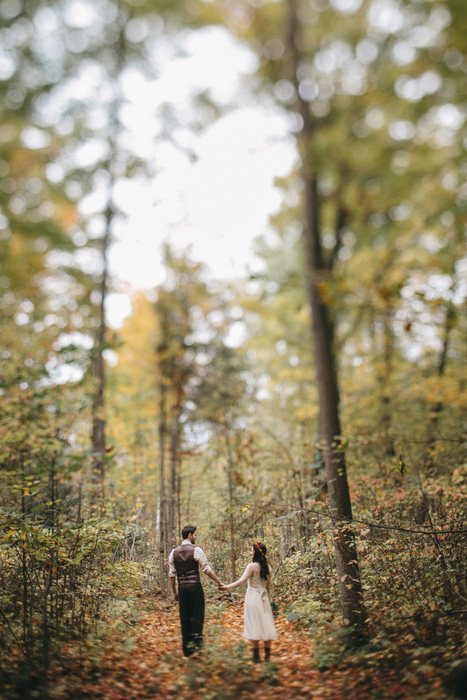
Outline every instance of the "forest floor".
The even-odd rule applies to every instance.
[[[242,639],[242,603],[232,604],[226,599],[208,600],[206,608],[205,643],[203,651],[187,660],[182,655],[177,604],[165,599],[156,597],[144,604],[144,611],[139,618],[109,618],[105,646],[88,641],[85,646],[65,649],[59,666],[52,669],[49,697],[58,700],[236,700],[312,698],[316,700],[444,700],[449,697],[444,692],[434,667],[408,664],[401,668],[391,668],[379,659],[366,659],[364,664],[343,663],[339,666],[319,671],[316,665],[314,644],[306,630],[298,628],[281,615],[276,616],[278,639],[273,646],[273,657],[270,663],[253,664],[250,659],[250,651]]]

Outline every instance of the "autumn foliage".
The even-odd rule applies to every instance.
[[[467,465],[465,448],[466,384],[466,95],[467,13],[463,0],[247,0],[218,1],[82,0],[63,3],[0,1],[0,265],[0,700],[71,700],[293,698],[436,700],[467,696],[466,625]],[[108,265],[125,221],[125,188],[157,184],[168,152],[196,162],[199,136],[217,120],[247,106],[262,109],[285,124],[296,158],[290,173],[274,184],[279,206],[255,244],[255,266],[241,278],[221,281],[188,251],[166,244],[157,248],[164,273],[147,292],[119,286]],[[187,662],[182,658],[177,610],[167,591],[167,556],[187,521],[195,524],[211,566],[225,582],[234,580],[246,564],[250,541],[264,540],[274,572],[274,605],[279,635],[270,664],[253,665],[241,635],[241,602],[207,586],[206,644],[202,655]],[[219,102],[207,87],[195,86],[183,109],[164,101],[154,109],[154,148],[146,155],[136,144],[127,78],[132,73],[150,94],[164,66],[187,57],[186,38],[205,26],[240,43],[251,59],[252,72],[237,105]],[[120,328],[109,330],[105,312],[112,292],[120,290],[133,309]],[[310,330],[317,306],[326,311],[326,345]],[[304,222],[313,228],[312,265],[305,262]],[[345,509],[331,495],[337,479],[345,489]],[[159,247],[161,230],[154,224],[153,236]],[[345,569],[335,566],[345,549]],[[332,410],[340,423],[323,420]],[[218,177],[232,175],[229,162]]]

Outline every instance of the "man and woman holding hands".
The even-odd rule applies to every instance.
[[[189,525],[183,528],[181,545],[172,550],[169,556],[169,578],[173,595],[178,602],[182,634],[184,656],[188,657],[201,648],[203,641],[203,630],[205,605],[204,594],[200,579],[200,570],[217,583],[220,590],[229,590],[248,582],[244,605],[244,626],[243,637],[251,643],[254,663],[260,662],[260,642],[263,641],[265,660],[270,660],[272,640],[276,639],[276,632],[270,602],[270,591],[271,569],[266,558],[266,546],[259,542],[252,543],[250,550],[251,560],[240,579],[228,585],[224,585],[211,568],[202,549],[196,545],[196,527]],[[178,583],[178,593],[176,586],[176,578]]]

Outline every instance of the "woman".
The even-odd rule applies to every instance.
[[[236,582],[218,587],[222,590],[228,590],[239,586],[248,581],[244,604],[244,638],[251,642],[254,663],[258,663],[260,659],[260,640],[264,643],[265,660],[270,660],[272,640],[277,638],[269,597],[271,574],[271,569],[266,558],[267,547],[258,541],[251,546],[250,553],[252,561],[246,568],[241,578]]]

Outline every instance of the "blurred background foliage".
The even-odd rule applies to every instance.
[[[441,668],[465,650],[466,429],[466,177],[467,11],[463,0],[264,0],[163,1],[71,0],[63,2],[0,1],[0,314],[1,334],[0,655],[3,679],[11,691],[41,687],[66,640],[85,638],[90,628],[122,595],[136,602],[143,591],[166,592],[166,557],[186,521],[198,523],[200,540],[221,577],[240,574],[251,538],[266,541],[275,571],[275,597],[281,612],[323,640],[318,664],[331,665],[344,653],[332,548],[335,527],[329,516],[303,252],[303,169],[317,173],[323,268],[319,287],[333,318],[343,431],[373,663],[394,662],[406,655],[437,660]],[[150,79],[157,75],[164,50],[183,51],[184,37],[209,23],[223,27],[253,52],[258,70],[245,77],[245,88],[259,104],[282,109],[297,140],[303,137],[303,119],[296,104],[306,105],[313,127],[306,135],[310,164],[297,155],[296,168],[278,183],[282,203],[267,233],[255,242],[263,270],[243,279],[218,280],[186,251],[162,249],[165,277],[149,294],[134,290],[131,313],[120,329],[108,329],[102,310],[113,285],[106,263],[116,229],[126,223],[116,192],[121,181],[145,182],[154,175],[160,145],[177,139],[177,128],[206,129],[227,106],[194,85],[189,119],[167,102],[159,106],[154,137],[155,162],[134,145],[125,81],[132,69]],[[298,24],[299,71],[291,77],[289,17],[292,10]],[[101,443],[95,442],[95,425],[102,426]]]

